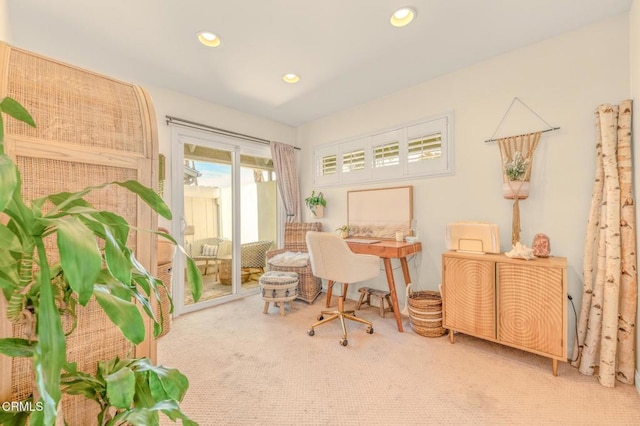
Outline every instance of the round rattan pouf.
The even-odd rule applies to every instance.
[[[279,305],[281,316],[285,316],[284,303],[289,301],[289,307],[292,308],[292,301],[298,296],[298,285],[299,281],[297,273],[293,272],[274,271],[270,271],[265,273],[260,277],[259,281],[262,297],[265,302],[263,311],[264,315],[268,313],[269,303],[273,302],[275,307]]]

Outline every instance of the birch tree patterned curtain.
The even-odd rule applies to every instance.
[[[634,384],[637,298],[637,274],[635,212],[632,183],[631,130],[632,100],[625,100],[618,107],[607,104],[599,106],[596,111],[596,173],[589,216],[583,266],[584,289],[574,353],[578,355],[573,365],[578,367],[580,372],[587,375],[597,374],[602,385],[613,388],[616,380],[626,384]]]
[[[271,141],[270,146],[275,170],[277,177],[277,185],[282,198],[286,213],[287,222],[300,222],[300,195],[294,147],[290,145]]]

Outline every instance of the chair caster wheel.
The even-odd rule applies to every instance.
[[[324,318],[324,316],[323,315],[319,315],[317,318],[318,321],[322,321]]]
[[[341,338],[340,343],[343,346],[347,346],[348,344],[348,340],[346,339],[342,339]]]
[[[308,335],[310,336],[314,336],[315,332],[313,329],[309,329],[307,332]]]
[[[374,331],[373,327],[368,327],[370,328],[367,328],[366,332],[369,334],[373,334],[374,332]]]

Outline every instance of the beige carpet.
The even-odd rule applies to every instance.
[[[159,363],[178,368],[190,378],[190,389],[182,405],[184,412],[202,425],[410,425],[455,424],[494,425],[498,424],[619,425],[640,425],[640,397],[633,386],[619,385],[613,389],[603,388],[594,377],[583,376],[566,363],[560,363],[558,378],[551,375],[551,360],[463,335],[456,335],[456,343],[451,345],[446,337],[428,338],[415,334],[405,318],[405,333],[398,333],[392,314],[380,319],[377,308],[359,310],[358,315],[374,322],[375,334],[366,335],[364,325],[349,322],[349,346],[339,346],[340,325],[336,322],[319,327],[312,338],[305,333],[324,304],[324,293],[313,306],[297,301],[284,318],[272,307],[268,315],[262,315],[263,301],[258,295],[180,317],[172,322],[171,331],[158,342]]]

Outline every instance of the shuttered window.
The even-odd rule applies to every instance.
[[[330,155],[322,157],[320,175],[326,175],[335,174],[337,171],[337,155]]]
[[[411,163],[427,160],[439,159],[442,155],[442,135],[439,133],[434,135],[430,135],[413,139],[408,142],[408,162]]]
[[[363,149],[344,153],[342,156],[342,172],[347,173],[358,170],[363,170],[365,167],[365,151]]]
[[[373,167],[376,168],[398,165],[400,164],[400,142],[393,142],[382,145],[374,147],[374,158]]]
[[[453,123],[453,112],[419,121],[376,131],[353,138],[314,148],[314,183],[317,187],[393,181],[454,174]]]

